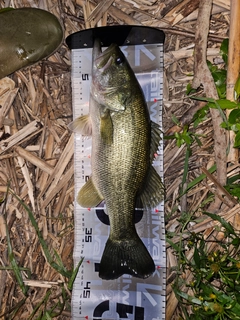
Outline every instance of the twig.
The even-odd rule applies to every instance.
[[[203,167],[201,169],[206,176],[210,179],[219,190],[222,194],[226,196],[228,200],[232,203],[228,204],[230,207],[234,207],[233,206],[238,204],[238,201],[228,193],[228,191],[222,187],[214,177],[208,170]]]
[[[70,137],[66,146],[62,153],[62,154],[58,162],[52,172],[45,186],[42,190],[39,196],[40,198],[46,191],[49,187],[48,194],[55,188],[56,188],[63,173],[70,160],[73,155],[73,147],[74,143],[73,139],[74,135],[73,133]]]
[[[20,156],[26,160],[30,162],[45,172],[46,172],[49,174],[51,174],[54,168],[45,161],[32,154],[31,152],[25,150],[19,146],[16,146],[15,148],[15,152]]]
[[[169,11],[165,17],[169,19],[172,25],[174,25],[181,21],[183,19],[196,9],[198,8],[199,4],[199,0],[185,0],[183,1],[172,9],[173,10]]]
[[[96,24],[102,17],[106,11],[107,11],[114,1],[115,0],[106,0],[99,2],[99,3],[94,9],[89,16],[88,15],[87,21],[91,23],[91,21],[94,21],[95,26]]]
[[[213,3],[217,5],[227,9],[229,10],[230,4],[230,3],[235,0],[231,0],[231,1],[229,0],[213,0]],[[236,0],[237,1],[239,0]]]
[[[234,87],[237,80],[239,76],[240,68],[240,23],[239,19],[240,13],[240,4],[239,0],[231,0],[230,22],[229,43],[228,54],[228,58],[227,81],[227,89],[226,98],[232,101],[236,100],[235,99],[234,94]],[[229,140],[230,148],[228,156],[228,162],[234,163],[238,163],[238,149],[233,148],[235,138],[235,134],[232,130],[229,133]],[[230,111],[228,109],[225,114],[229,115]]]
[[[6,151],[21,141],[25,138],[30,136],[33,133],[35,133],[41,129],[41,123],[38,121],[32,121],[23,128],[16,133],[11,136],[3,141],[0,142],[0,154]]]
[[[208,98],[218,99],[217,91],[211,74],[206,62],[207,43],[209,28],[209,23],[211,11],[212,4],[212,0],[201,0],[199,8],[199,13],[196,28],[196,34],[195,41],[196,43],[194,56],[195,68],[193,84],[193,88],[198,88],[202,84],[204,88],[205,93]],[[226,163],[227,158],[226,155],[226,134],[225,129],[221,128],[222,119],[220,114],[218,110],[211,108],[210,112],[211,114],[214,132],[214,146],[215,158],[217,166],[217,179],[220,184],[225,185],[227,176]],[[216,198],[214,207],[210,210],[214,210],[218,208],[220,203]]]
[[[187,59],[188,58],[193,57],[194,52],[194,48],[188,49],[182,49],[181,47],[181,49],[173,51],[166,52],[164,55],[164,65],[167,66],[175,62],[176,61],[183,59]],[[208,58],[210,56],[214,57],[219,56],[219,49],[217,48],[210,48],[207,50],[207,54]],[[188,36],[190,35],[185,35]]]

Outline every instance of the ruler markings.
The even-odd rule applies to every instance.
[[[137,231],[153,258],[157,267],[153,276],[144,280],[134,278],[128,275],[124,275],[118,279],[113,281],[102,280],[98,276],[98,266],[109,232],[109,226],[106,222],[107,215],[105,206],[95,208],[83,209],[75,201],[75,241],[74,256],[75,266],[83,255],[84,261],[74,284],[72,299],[72,316],[74,320],[86,318],[93,319],[97,315],[102,316],[104,313],[104,319],[115,320],[122,316],[118,313],[127,308],[132,311],[127,314],[127,319],[140,320],[165,319],[166,258],[165,237],[164,219],[164,206],[163,202],[151,210],[143,210],[143,216],[140,222],[136,224]],[[156,58],[146,73],[140,73],[136,72],[139,82],[143,82],[143,89],[150,111],[151,119],[156,122],[162,127],[162,116],[161,103],[163,92],[163,44],[147,47]],[[72,74],[73,114],[75,118],[88,113],[88,106],[91,77],[91,49],[73,49],[72,54]],[[86,179],[91,173],[91,138],[86,139],[76,134],[74,143],[75,179],[75,197],[80,188],[84,185]],[[163,148],[160,144],[153,165],[163,179]],[[124,53],[127,53],[129,61],[134,70],[134,50],[140,51],[140,62],[145,52],[132,47],[124,47]]]

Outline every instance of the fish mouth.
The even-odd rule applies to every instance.
[[[99,38],[97,38],[94,40],[93,47],[93,54],[92,52],[93,61],[93,63],[102,52],[101,47],[101,42]]]
[[[115,49],[116,48],[116,44],[111,44],[107,49],[102,52],[100,42],[100,40],[97,44],[96,41],[95,41],[94,45],[93,54],[94,62],[93,60],[94,67],[100,71],[101,72],[103,72],[108,69],[108,67],[112,64],[113,58],[112,53]],[[95,42],[96,44],[96,46],[95,47]]]

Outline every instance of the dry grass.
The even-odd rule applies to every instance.
[[[66,127],[72,118],[70,72],[70,53],[64,42],[61,47],[55,54],[33,66],[17,72],[0,81],[0,124],[0,200],[5,198],[8,187],[24,201],[32,210],[45,240],[52,253],[55,249],[68,270],[72,269],[72,258],[74,231],[73,218],[74,185],[73,180],[73,137]],[[61,21],[65,30],[65,38],[70,34],[89,27],[119,24],[139,24],[161,28],[166,32],[165,55],[164,108],[164,131],[169,130],[173,125],[171,118],[172,114],[179,118],[192,106],[192,102],[185,96],[185,89],[193,74],[193,59],[194,35],[199,1],[185,0],[181,2],[176,0],[160,1],[120,0],[93,1],[75,0],[0,0],[0,8],[11,6],[16,7],[38,7],[53,12]],[[8,193],[5,205],[1,204],[0,227],[0,258],[1,266],[6,268],[0,271],[0,319],[17,319],[27,319],[40,303],[39,311],[44,308],[43,300],[49,293],[48,304],[52,306],[57,302],[65,299],[64,311],[56,318],[61,319],[70,319],[69,303],[72,296],[65,284],[65,278],[49,265],[41,248],[38,238],[27,213],[19,202],[12,194]],[[220,186],[210,176],[192,188],[185,198],[177,199],[181,185],[186,147],[178,148],[174,142],[166,142],[164,154],[165,158],[166,212],[166,228],[177,233],[173,241],[178,241],[179,224],[178,219],[182,211],[196,211],[205,199],[210,188],[217,198]],[[195,144],[189,162],[188,182],[202,174],[201,167],[210,168],[214,162],[211,119],[198,127],[198,134],[204,134],[201,147]],[[228,37],[230,0],[215,0],[211,22],[208,54],[211,61],[218,56],[221,40]],[[20,266],[29,270],[34,281],[25,283],[31,287],[26,301],[12,271],[7,269],[10,265],[5,223],[9,230],[13,253]],[[169,247],[168,254],[168,309],[169,319],[177,318],[177,302],[171,289],[173,278],[172,269],[178,262]],[[219,214],[232,221],[238,216],[238,204],[229,198]],[[193,227],[196,233],[205,230],[207,238],[214,227],[209,219]],[[229,177],[239,169],[237,165],[228,172]],[[16,316],[11,312],[21,305]],[[27,282],[27,270],[21,274]],[[65,287],[65,297],[61,294]]]

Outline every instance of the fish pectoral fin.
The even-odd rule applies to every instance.
[[[148,174],[147,174],[144,185],[138,196],[139,196],[144,208],[153,208],[156,206],[163,200],[164,196],[164,187],[162,181],[160,177],[152,165],[149,168]]]
[[[162,131],[161,130],[159,126],[159,125],[152,121],[151,122],[151,138],[150,155],[150,161],[152,162],[154,158],[154,154],[156,153],[159,146],[160,140],[161,140],[161,136],[160,136]]]
[[[113,127],[112,120],[110,115],[110,111],[109,109],[105,109],[101,111],[100,116],[100,134],[101,138],[105,144],[111,144],[113,140]]]
[[[100,202],[104,200],[104,199],[95,186],[92,180],[92,178],[89,178],[89,179],[85,184],[80,190],[77,197],[77,201],[79,204],[81,206],[85,208],[91,208],[97,206]]]
[[[137,235],[131,239],[121,240],[114,240],[108,239],[101,260],[99,267],[99,277],[103,279],[109,280],[116,279],[124,274],[129,274],[135,277],[144,279],[150,276],[155,270],[155,265],[153,260],[145,246]]]
[[[71,131],[79,133],[85,136],[91,136],[92,134],[92,124],[91,119],[89,115],[84,115],[79,117],[70,123],[69,122],[68,127]]]

